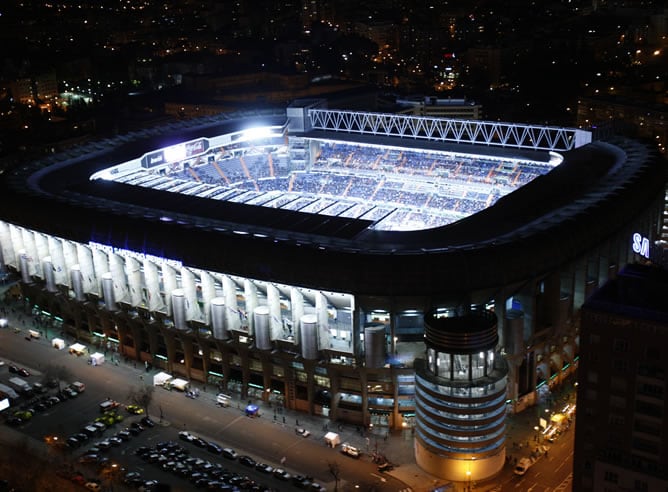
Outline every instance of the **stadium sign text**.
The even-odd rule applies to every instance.
[[[643,236],[639,233],[634,233],[632,237],[632,248],[633,252],[642,256],[648,259],[650,258],[650,242],[648,238]]]
[[[195,141],[191,142],[185,144],[185,151],[186,157],[190,157],[204,153],[208,148],[208,140],[203,138]]]
[[[163,150],[144,155],[141,160],[143,168],[150,168],[162,164],[166,162]]]
[[[146,260],[159,265],[166,264],[180,271],[183,265],[181,261],[164,258],[149,254],[127,250],[125,249],[103,244],[90,241],[89,246],[103,251],[108,254],[114,254],[126,258],[133,258],[142,262]]]

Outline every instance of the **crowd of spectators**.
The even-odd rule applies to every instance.
[[[267,151],[260,148],[228,150],[216,149],[203,158],[178,163],[160,171],[139,170],[118,179],[127,183],[222,200],[330,215],[367,219],[376,222],[374,227],[386,230],[397,230],[409,228],[430,228],[448,224],[493,205],[498,199],[550,170],[550,165],[535,162],[462,155],[341,143],[321,143],[318,157],[307,170],[290,171],[287,162],[287,153],[272,147]]]

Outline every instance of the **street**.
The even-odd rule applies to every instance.
[[[149,413],[157,423],[161,414],[166,424],[150,430],[149,441],[177,440],[177,431],[185,429],[204,438],[235,449],[241,454],[245,454],[278,468],[285,457],[283,468],[294,474],[309,475],[329,489],[334,489],[334,478],[330,471],[330,464],[337,463],[340,468],[341,485],[359,486],[360,490],[399,491],[405,489],[406,485],[389,475],[379,473],[367,455],[357,461],[342,454],[336,449],[331,449],[320,439],[321,429],[311,429],[312,435],[306,439],[296,434],[291,421],[284,425],[282,420],[272,420],[269,412],[257,419],[245,416],[241,402],[228,408],[215,406],[215,395],[204,393],[197,399],[186,398],[180,391],[168,391],[156,386]],[[74,400],[64,402],[35,417],[20,430],[40,441],[48,434],[66,436],[79,431],[84,424],[99,416],[99,403],[108,397],[126,404],[131,388],[152,383],[153,371],[148,373],[125,364],[115,365],[107,363],[97,366],[88,365],[85,356],[76,356],[51,347],[47,339],[27,341],[24,336],[8,328],[0,331],[0,357],[7,363],[12,362],[28,369],[34,374],[27,379],[32,383],[39,381],[39,371],[49,365],[64,366],[72,372],[75,379],[86,383],[86,391]],[[148,466],[128,453],[119,453],[119,458],[128,469]],[[180,480],[156,468],[154,475],[172,483]],[[261,477],[264,483],[273,486],[267,478]],[[287,490],[286,483],[280,483],[281,490]]]

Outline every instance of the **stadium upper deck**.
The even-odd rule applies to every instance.
[[[312,154],[318,153],[311,142],[342,141],[371,143],[397,148],[426,150],[540,162],[550,162],[549,150],[454,141],[439,141],[434,138],[403,137],[385,132],[377,135],[329,129],[287,130],[291,119],[284,114],[257,114],[223,120],[204,120],[143,135],[124,136],[112,142],[103,142],[16,170],[6,177],[4,219],[84,243],[89,241],[137,248],[153,255],[179,259],[194,267],[211,268],[253,278],[292,281],[325,289],[346,291],[352,282],[360,292],[399,295],[441,295],[487,285],[518,281],[541,270],[546,272],[617,233],[620,223],[628,223],[652,205],[664,175],[646,146],[629,140],[616,145],[597,142],[560,152],[564,159],[560,165],[500,199],[493,198],[495,205],[463,218],[456,206],[440,209],[440,214],[456,222],[428,229],[419,229],[427,220],[420,218],[412,221],[419,230],[399,231],[372,227],[380,222],[373,212],[329,215],[310,213],[310,207],[267,207],[230,200],[218,200],[90,178],[131,159],[158,158],[167,163],[161,149],[180,147],[189,142],[209,142],[211,148],[229,145],[251,125],[273,128],[274,139],[287,137],[294,176],[301,171],[319,172],[319,164],[307,169],[315,160],[298,168],[293,141],[303,140]],[[224,239],[226,256],[214,255],[207,246]],[[404,173],[389,173],[385,179],[402,176],[402,191],[411,184]],[[462,279],[456,284],[443,284],[443,277]],[[261,259],[267,256],[277,260],[270,265]],[[244,192],[249,197],[256,197],[257,189]],[[364,174],[355,169],[355,179],[362,179]],[[64,222],[63,217],[77,217],[75,222]],[[394,268],[386,267],[389,255]],[[305,179],[297,184],[308,187]],[[388,196],[381,203],[392,203]]]
[[[440,152],[397,147],[367,146],[342,142],[318,141],[318,153],[310,167],[295,170],[289,165],[287,145],[258,145],[251,141],[247,147],[221,147],[208,150],[206,154],[193,159],[181,160],[159,169],[146,169],[137,162],[134,168],[121,165],[98,174],[122,183],[206,198],[325,215],[370,220],[374,230],[417,230],[443,226],[473,214],[494,204],[497,200],[555,167],[562,159],[554,153],[550,162]],[[126,167],[122,172],[112,172],[119,167]]]

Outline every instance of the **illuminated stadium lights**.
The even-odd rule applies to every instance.
[[[278,134],[273,132],[271,127],[262,126],[258,127],[250,128],[245,130],[241,133],[242,139],[249,140],[257,140],[273,136],[277,136]]]

